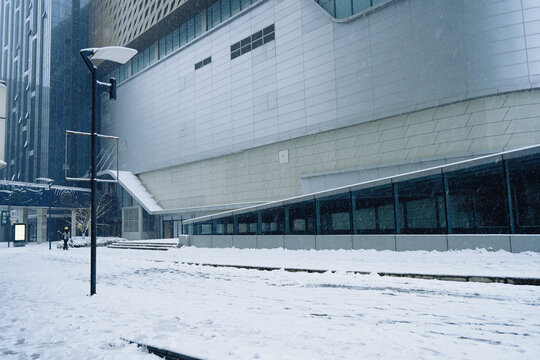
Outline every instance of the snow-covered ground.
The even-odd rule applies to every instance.
[[[359,359],[364,358],[449,359],[536,359],[540,353],[540,287],[409,279],[349,274],[345,270],[540,277],[540,254],[475,251],[444,252],[306,251],[180,248],[162,252],[98,248],[97,295],[89,297],[89,248],[75,248],[65,251],[43,244],[16,248],[0,247],[0,359],[156,359],[122,340],[129,339],[207,359]],[[315,274],[249,270],[186,265],[179,262],[189,262],[294,267],[339,270],[334,273]]]

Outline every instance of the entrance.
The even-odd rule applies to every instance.
[[[182,231],[181,220],[164,220],[163,223],[163,238],[175,238],[182,234]]]

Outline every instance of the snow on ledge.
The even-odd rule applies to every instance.
[[[120,184],[148,213],[152,214],[156,212],[164,210],[156,201],[153,197],[147,190],[138,178],[132,172],[126,171],[118,171],[118,179],[117,179]],[[116,179],[117,171],[107,170],[107,173]]]

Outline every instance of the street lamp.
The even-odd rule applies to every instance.
[[[90,177],[91,195],[91,237],[91,257],[90,296],[96,294],[96,248],[97,244],[96,237],[97,230],[96,221],[96,196],[97,192],[96,179],[96,148],[95,144],[96,132],[96,111],[97,91],[99,86],[109,92],[111,100],[116,98],[116,80],[112,77],[109,83],[103,83],[97,80],[97,67],[101,62],[107,60],[123,64],[128,61],[137,54],[137,50],[129,48],[116,46],[110,46],[99,48],[89,48],[80,50],[80,54],[91,73],[92,79],[92,99],[91,122],[91,173]],[[92,61],[99,60],[97,65]]]
[[[6,102],[7,96],[7,92],[6,83],[4,80],[0,80],[0,169],[4,168],[7,164],[4,160],[5,133],[5,125],[7,113],[6,108],[7,100]]]

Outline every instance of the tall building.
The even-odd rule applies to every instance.
[[[51,178],[58,184],[74,185],[64,181],[64,171],[65,153],[64,144],[65,130],[75,130],[84,131],[89,129],[90,115],[89,84],[86,71],[77,52],[88,44],[88,0],[58,0],[48,1],[26,0],[3,0],[0,9],[1,24],[0,29],[1,49],[0,78],[6,80],[8,92],[7,113],[7,135],[5,179],[13,181],[34,182],[36,178]],[[70,167],[88,166],[89,156],[88,151],[79,151],[75,146],[70,149],[71,160]]]
[[[335,0],[265,0],[173,1],[150,0],[137,2],[96,1],[92,9],[93,32],[91,42],[101,45],[122,45],[135,47],[140,53],[126,65],[105,70],[119,79],[118,102],[103,104],[103,131],[120,137],[120,168],[125,176],[122,185],[133,198],[123,205],[123,233],[124,237],[176,236],[180,231],[179,220],[312,193],[540,143],[540,3],[527,1]]]
[[[88,24],[89,0],[2,0],[0,7],[0,80],[5,80],[7,89],[5,167],[0,173],[3,192],[0,201],[1,208],[15,207],[19,210],[18,220],[29,224],[30,240],[45,241],[48,223],[49,236],[54,236],[55,231],[71,221],[72,200],[76,197],[73,192],[88,186],[83,183],[76,183],[65,180],[65,168],[77,173],[86,172],[89,167],[89,151],[87,146],[82,146],[72,142],[65,146],[65,130],[89,131],[90,125],[90,83],[87,70],[79,55],[79,50],[87,46],[89,37]],[[42,179],[54,186],[36,185]],[[66,163],[66,152],[70,156]],[[51,213],[47,221],[47,211]],[[8,236],[2,230],[1,235]]]

